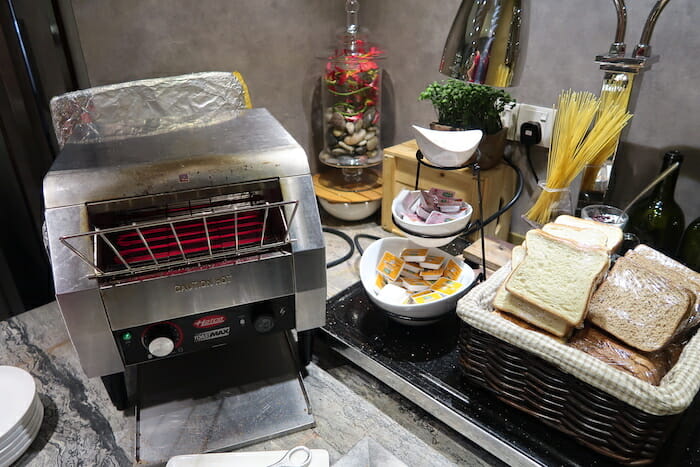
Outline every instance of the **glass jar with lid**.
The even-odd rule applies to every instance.
[[[381,86],[382,70],[378,62],[384,57],[383,51],[368,41],[365,33],[360,33],[358,22],[359,2],[355,0],[348,0],[346,4],[347,26],[339,36],[337,45],[327,60],[321,84],[323,112],[324,145],[319,157],[325,165],[342,168],[357,168],[368,167],[380,164],[382,160],[381,135]]]

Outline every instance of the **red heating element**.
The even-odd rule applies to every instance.
[[[145,209],[137,212],[121,213],[119,223],[123,226],[105,234],[106,240],[101,256],[117,268],[121,266],[137,267],[149,263],[166,264],[171,262],[230,253],[245,252],[252,248],[258,248],[281,241],[285,232],[280,208],[268,208],[269,204],[261,202],[260,198],[248,195],[234,200],[189,202],[184,205]],[[102,265],[111,268],[102,261]]]
[[[215,253],[228,249],[244,248],[249,245],[260,244],[263,239],[263,214],[258,211],[243,213],[236,216],[224,216],[212,219],[186,221],[169,225],[143,229],[141,232],[148,245],[148,249],[136,231],[122,233],[116,236],[115,244],[120,254],[125,261],[130,264],[146,261],[152,261],[153,257],[160,261],[175,257],[180,258],[183,254],[188,257],[203,254],[209,254],[211,245],[211,252]],[[115,263],[120,261],[115,255]],[[209,237],[207,242],[207,232]]]

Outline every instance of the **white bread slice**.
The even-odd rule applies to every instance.
[[[563,344],[566,344],[569,337],[570,337],[571,333],[564,336],[557,336],[552,334],[537,326],[535,326],[507,312],[498,309],[494,309],[494,314],[500,318],[509,321],[526,330],[537,332],[541,334],[551,338]],[[568,328],[573,331],[572,327]]]
[[[628,258],[620,257],[616,262],[606,279],[592,297],[589,307],[589,317],[590,321],[627,344],[645,352],[657,351],[668,344],[678,331],[684,328],[694,300],[692,294],[687,290],[676,286],[664,278],[638,265]]]
[[[571,240],[585,247],[591,247],[608,249],[608,236],[600,230],[589,228],[585,228],[577,227],[565,224],[549,223],[542,227],[543,231],[560,238]]]
[[[597,282],[609,265],[609,256],[606,250],[598,248],[585,248],[571,241],[558,238],[537,229],[526,233],[527,254],[518,267],[514,269],[505,283],[506,290],[523,300],[539,307],[561,318],[573,326],[579,326],[585,317],[589,299]]]
[[[545,311],[538,307],[521,299],[507,291],[504,285],[500,286],[496,294],[493,303],[494,308],[501,311],[512,314],[528,323],[559,337],[567,337],[572,332],[572,327],[569,323],[557,316]],[[516,268],[524,258],[526,253],[525,247],[521,246],[517,246],[512,249],[511,258],[512,269]]]
[[[587,229],[597,230],[603,233],[607,236],[607,247],[610,252],[615,252],[623,241],[623,233],[621,228],[611,225],[609,225],[591,220],[565,215],[561,215],[556,218],[554,222],[558,224],[562,224]]]

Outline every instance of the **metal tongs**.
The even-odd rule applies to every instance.
[[[281,459],[267,467],[308,467],[312,459],[312,454],[311,450],[304,446],[298,446],[288,450]]]

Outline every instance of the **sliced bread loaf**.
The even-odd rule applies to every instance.
[[[571,241],[562,239],[546,233],[541,230],[532,230],[526,233],[527,254],[520,264],[512,272],[505,283],[506,290],[521,299],[559,317],[573,326],[579,326],[585,317],[588,302],[596,283],[609,266],[609,256],[606,250],[598,248],[585,248]]]
[[[571,338],[568,345],[586,353],[621,371],[654,385],[658,385],[671,366],[669,359],[665,352],[660,352],[648,354],[644,354],[624,344],[613,337],[606,334],[594,327],[588,325],[582,329],[577,331]]]
[[[659,273],[669,278],[670,280],[683,282],[684,286],[692,290],[696,293],[700,294],[700,274],[660,252],[644,244],[640,244],[633,250],[628,251],[625,255],[630,258],[642,262],[646,260],[650,266],[655,267]]]
[[[623,257],[618,259],[605,280],[591,298],[588,316],[591,322],[631,346],[645,352],[651,352],[663,348],[684,326],[690,312],[693,298],[690,292],[674,285],[664,278],[636,264],[630,259]]]
[[[570,324],[561,318],[515,296],[506,290],[505,286],[501,285],[497,291],[493,303],[494,308],[510,314],[554,335],[560,337],[566,337],[571,333],[572,327]],[[517,246],[513,248],[511,259],[512,269],[515,269],[522,261],[526,254],[525,246]]]
[[[693,315],[687,324],[688,328],[700,324],[700,274],[699,274],[660,252],[642,244],[631,250],[626,253],[625,257],[631,260],[640,266],[657,274],[665,278],[675,285],[689,290],[694,295],[694,302],[692,306]]]
[[[577,227],[565,224],[553,223],[548,223],[541,228],[545,232],[560,238],[571,240],[585,247],[592,247],[608,249],[608,236],[599,230],[588,228]]]
[[[591,229],[599,231],[605,234],[607,238],[607,247],[610,252],[615,252],[622,242],[623,238],[623,231],[618,227],[591,220],[565,215],[560,215],[555,219],[555,223],[560,224],[568,225],[585,229]]]

